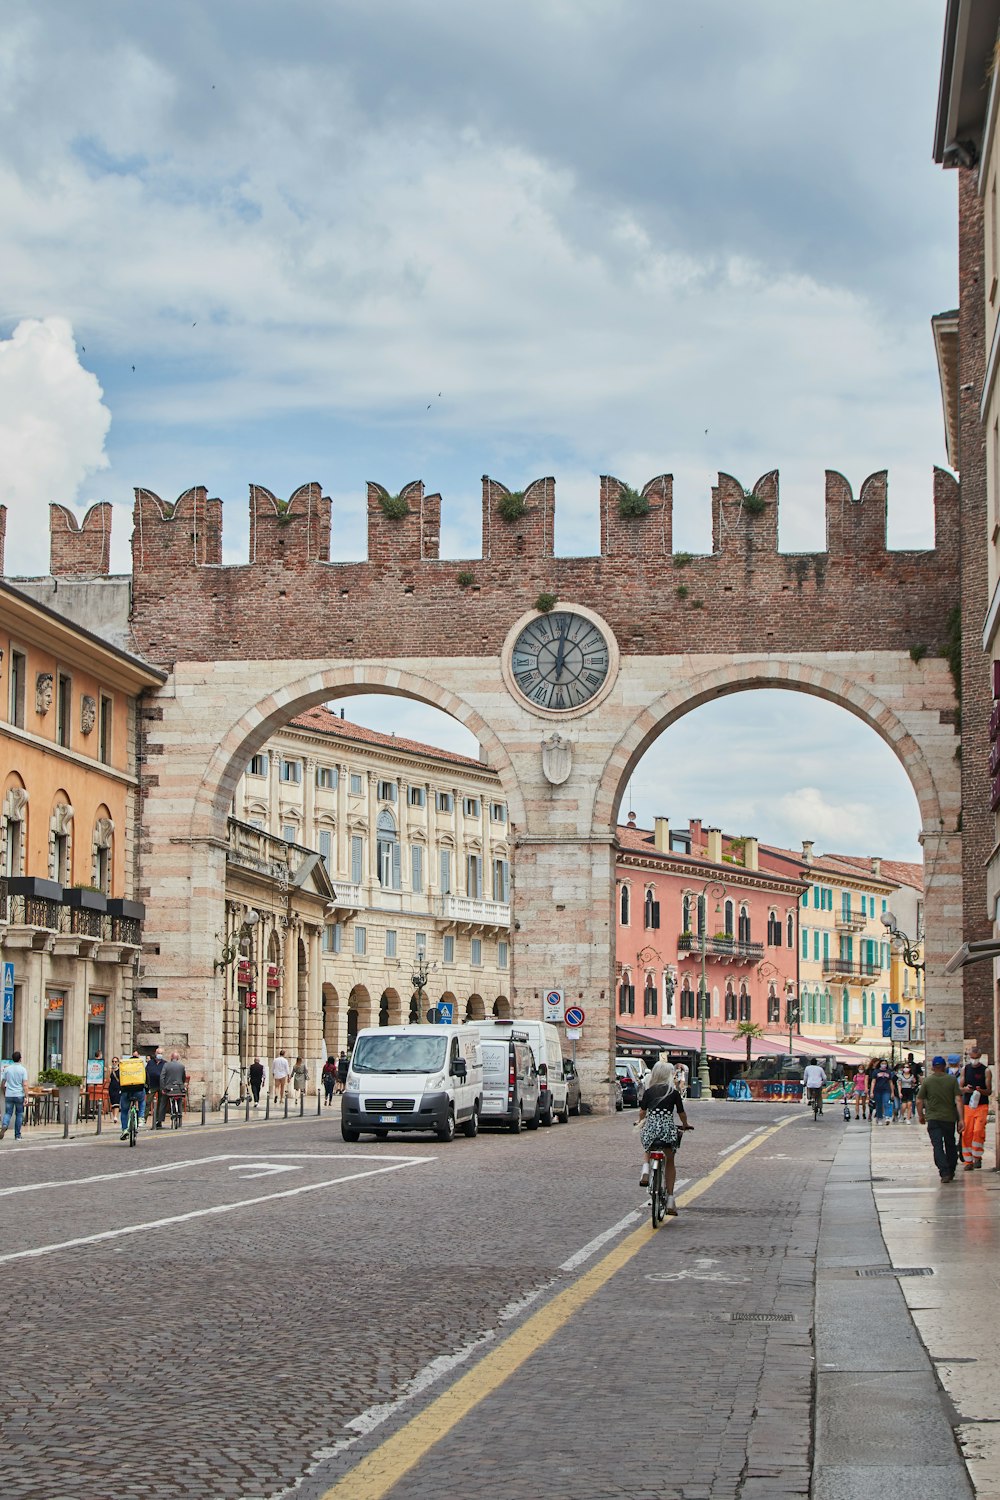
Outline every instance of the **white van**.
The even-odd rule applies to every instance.
[[[384,1140],[391,1131],[430,1131],[443,1141],[450,1141],[459,1127],[469,1138],[477,1135],[482,1109],[483,1075],[479,1032],[470,1025],[408,1024],[391,1027],[366,1028],[358,1032],[351,1055],[342,1106],[342,1138],[356,1143],[363,1131]]]
[[[482,1126],[500,1125],[517,1135],[524,1126],[536,1130],[540,1122],[540,1098],[538,1073],[530,1046],[522,1032],[507,1028],[503,1035],[482,1035],[481,1042],[483,1069],[483,1091]]]
[[[568,1087],[564,1073],[560,1032],[555,1025],[541,1021],[517,1019],[482,1021],[469,1023],[477,1028],[481,1037],[509,1035],[514,1030],[521,1036],[526,1037],[533,1053],[539,1077],[542,1125],[552,1125],[554,1116],[564,1123],[569,1121]]]

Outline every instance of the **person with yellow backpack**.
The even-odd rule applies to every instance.
[[[128,1139],[128,1122],[131,1105],[135,1101],[140,1121],[145,1107],[146,1077],[146,1061],[138,1049],[134,1049],[132,1056],[122,1059],[119,1065],[119,1075],[121,1087],[120,1102],[120,1120],[123,1127],[120,1140]]]

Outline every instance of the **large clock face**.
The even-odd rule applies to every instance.
[[[580,708],[598,693],[607,679],[610,666],[609,646],[600,629],[586,617],[570,611],[553,611],[532,620],[519,634],[513,648],[511,670],[516,686],[530,703],[546,710],[568,710]]]

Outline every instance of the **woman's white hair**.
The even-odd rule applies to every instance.
[[[671,1088],[675,1085],[675,1066],[672,1062],[660,1059],[654,1066],[650,1074],[647,1086],[649,1088],[662,1085]]]

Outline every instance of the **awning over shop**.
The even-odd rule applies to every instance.
[[[701,1044],[700,1027],[684,1028],[627,1028],[619,1025],[616,1029],[616,1039],[619,1044],[630,1046],[645,1046],[652,1050],[700,1052]],[[729,1033],[713,1029],[706,1029],[706,1046],[709,1057],[746,1061],[746,1041]],[[752,1040],[751,1057],[787,1054],[787,1046],[773,1037]]]

